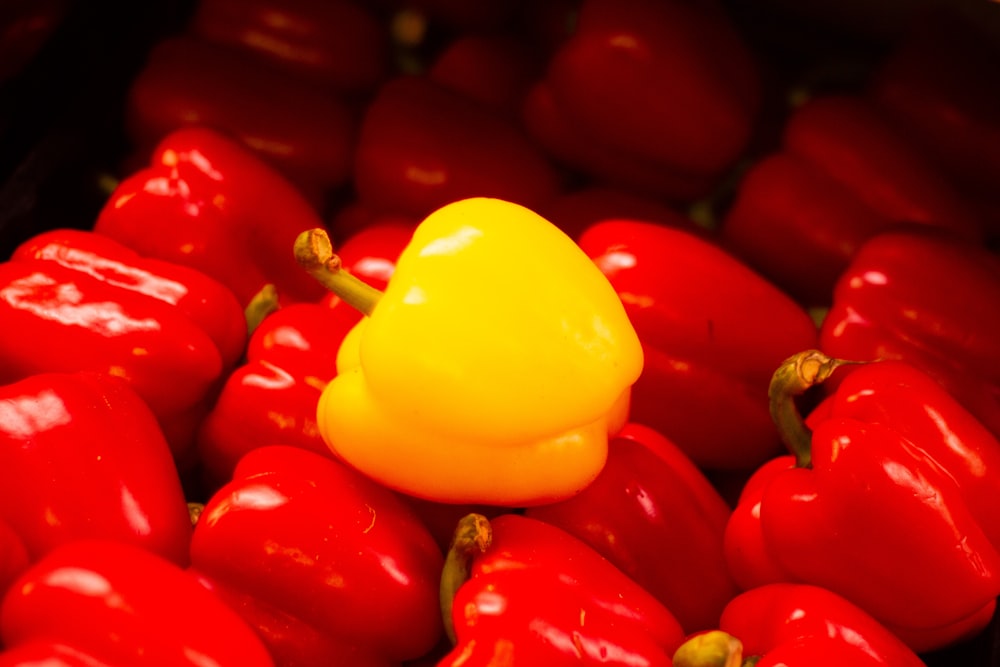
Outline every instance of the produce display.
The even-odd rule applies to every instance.
[[[1000,143],[1000,5],[986,0],[910,3],[677,0],[167,0],[157,3],[15,2],[0,12],[0,658],[0,667],[251,666],[428,667],[602,665],[662,667],[1000,665]]]

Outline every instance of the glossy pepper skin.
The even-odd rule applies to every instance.
[[[600,475],[585,490],[568,500],[526,509],[525,515],[560,527],[591,546],[657,598],[675,616],[687,633],[714,627],[725,604],[739,592],[729,575],[723,547],[723,537],[731,508],[705,476],[677,446],[655,430],[631,421],[610,441],[608,460]]]
[[[13,582],[30,564],[30,556],[24,543],[11,525],[4,520],[0,519],[0,599]]]
[[[774,413],[794,454],[777,458],[760,468],[748,482],[727,527],[726,548],[732,574],[744,589],[778,581],[817,584],[840,594],[873,616],[919,652],[940,649],[980,631],[990,619],[1000,585],[1000,556],[978,512],[971,504],[963,483],[970,476],[992,474],[968,464],[949,466],[959,455],[945,451],[951,447],[997,447],[995,439],[961,446],[951,441],[963,431],[950,432],[944,419],[962,409],[932,382],[907,394],[891,369],[876,363],[856,369],[848,379],[867,371],[869,381],[852,385],[853,394],[868,393],[867,410],[852,415],[847,409],[803,425],[790,397],[833,373],[839,362],[812,350],[789,359],[776,373]],[[906,421],[919,408],[927,414],[918,421]],[[937,412],[945,416],[939,425],[932,415]],[[885,406],[881,411],[872,410],[877,400]]]
[[[806,425],[810,427],[830,418],[847,418],[886,425],[903,434],[922,449],[924,456],[933,460],[958,481],[963,497],[992,544],[1000,549],[1000,475],[992,474],[1000,468],[1000,439],[927,373],[904,361],[886,360],[839,369],[847,372],[825,398],[807,416]]]
[[[559,173],[546,156],[511,119],[467,96],[421,75],[396,76],[382,85],[364,111],[353,163],[353,183],[359,199],[377,212],[407,215],[420,220],[438,208],[456,200],[472,197],[494,197],[512,201],[530,208],[558,192],[561,186]]]
[[[807,306],[828,306],[833,284],[866,239],[899,224],[915,224],[943,228],[974,241],[983,241],[985,228],[979,212],[963,199],[940,168],[866,98],[860,95],[832,94],[813,97],[794,110],[783,128],[780,149],[757,161],[741,178],[734,201],[723,219],[720,232],[727,247]]]
[[[715,469],[737,469],[753,467],[780,451],[780,439],[768,412],[767,389],[774,368],[792,353],[816,345],[817,328],[807,312],[784,292],[710,240],[682,228],[628,219],[607,219],[585,228],[577,242],[615,288],[641,341],[645,360],[641,375],[633,388],[630,419],[654,428],[675,442],[699,467]]]
[[[260,639],[240,617],[178,565],[136,545],[106,540],[83,539],[60,545],[22,574],[4,597],[0,609],[0,639],[8,652],[33,652],[51,660],[69,658],[69,664],[146,665],[159,667],[215,664],[221,667],[273,667],[274,663]]]
[[[186,283],[177,284],[178,273],[166,265],[145,264],[145,258],[93,255],[99,244],[82,247],[69,262],[48,256],[28,242],[24,252],[16,251],[10,260],[0,264],[0,312],[5,324],[0,333],[0,381],[10,383],[41,372],[93,371],[124,377],[155,413],[179,464],[188,465],[194,430],[216,393],[236,348],[220,349],[220,340],[231,346],[226,319],[227,308],[233,320],[242,321],[242,313],[232,295],[198,272],[188,272]],[[146,287],[156,289],[170,287],[191,296],[175,302],[151,293]],[[199,299],[209,299],[208,307],[217,308],[217,319],[196,304]]]
[[[84,538],[112,539],[137,545],[179,565],[186,564],[191,528],[184,492],[168,445],[151,411],[136,392],[120,378],[90,373],[42,373],[0,388],[0,516],[17,534],[33,562],[61,544]]]
[[[1000,303],[1000,257],[994,251],[942,232],[920,229],[888,231],[872,238],[862,246],[835,285],[832,304],[820,328],[820,346],[830,355],[858,360],[897,359],[918,367],[942,384],[996,435],[1000,437],[1000,354],[995,341],[1000,325],[1000,313],[988,304]]]
[[[296,264],[289,250],[300,231],[323,225],[315,209],[286,178],[230,136],[209,128],[193,127],[169,132],[151,153],[148,165],[130,174],[118,184],[96,219],[93,230],[115,239],[143,255],[158,258],[196,268],[230,287],[243,307],[267,284],[274,284],[282,302],[315,301],[325,293]]]
[[[629,665],[670,666],[670,656],[683,640],[683,632],[673,615],[642,588],[586,544],[551,524],[515,514],[504,514],[489,520],[471,514],[460,522],[442,585],[442,605],[454,630],[454,648],[438,662],[438,667],[481,666],[500,664],[579,665]],[[458,564],[458,587],[453,592],[450,567]]]
[[[707,660],[710,655],[706,650],[713,647],[723,649],[715,655],[737,661],[757,658],[756,667],[841,667],[845,665],[897,667],[923,667],[925,663],[905,644],[866,612],[842,597],[826,589],[806,584],[776,583],[752,589],[734,597],[725,607],[719,621],[719,630],[692,637],[674,655],[674,667],[704,667],[724,664]]]
[[[366,3],[349,0],[320,1],[312,0],[256,0],[249,2],[226,0],[203,0],[197,4],[188,27],[189,32],[205,40],[239,49],[253,55],[264,63],[276,66],[314,85],[323,86],[347,95],[356,96],[368,94],[389,74],[389,34],[378,15]]]
[[[342,303],[333,309],[318,303],[294,303],[279,309],[265,318],[251,336],[246,361],[228,376],[216,402],[199,426],[197,437],[197,450],[206,486],[214,489],[229,479],[239,459],[247,452],[257,447],[281,442],[325,454],[330,453],[320,434],[316,419],[316,405],[327,382],[336,375],[335,357],[341,341],[358,319],[357,311]]]
[[[393,493],[332,458],[292,446],[274,445],[251,450],[238,464],[232,481],[214,494],[199,517],[191,544],[192,572],[233,605],[264,638],[278,665],[325,664],[352,665],[396,665],[429,652],[441,637],[442,629],[438,603],[438,582],[444,557],[431,535],[415,515]]]
[[[254,447],[277,443],[293,445],[330,455],[317,424],[316,407],[323,389],[336,374],[336,357],[343,338],[361,318],[361,313],[331,293],[314,303],[299,302],[281,306],[266,315],[250,336],[245,361],[228,376],[217,400],[200,425],[197,438],[198,456],[208,487],[215,488],[229,479],[239,458]],[[373,225],[347,239],[339,251],[345,270],[376,288],[384,286],[395,267],[395,261],[413,233],[409,226],[389,223]]]
[[[106,235],[91,231],[64,228],[46,231],[31,237],[14,250],[10,259],[18,261],[46,260],[97,278],[107,283],[172,305],[205,330],[216,344],[226,368],[232,368],[244,355],[247,342],[247,328],[242,306],[228,287],[208,275],[190,267],[152,257],[144,257],[127,246]]]
[[[44,664],[50,667],[117,667],[105,661],[100,660],[73,647],[58,643],[48,642],[29,642],[10,649],[0,650],[0,667],[30,667],[31,665]]]
[[[126,133],[136,150],[144,156],[174,130],[194,126],[212,127],[232,137],[291,181],[312,204],[322,205],[329,194],[347,184],[350,176],[352,151],[357,131],[355,113],[342,95],[289,76],[282,68],[267,65],[235,48],[201,39],[189,33],[161,38],[150,51],[142,69],[132,81],[126,100]]]
[[[367,316],[348,334],[338,353],[338,374],[325,388],[317,409],[320,431],[334,453],[390,488],[431,500],[513,506],[550,502],[576,494],[597,476],[606,459],[608,437],[625,423],[630,388],[642,369],[642,349],[622,304],[606,278],[572,240],[545,219],[518,204],[490,198],[471,198],[444,206],[423,220],[399,258],[384,292],[364,297],[360,306],[369,308]],[[318,278],[332,258],[317,238],[304,236],[301,257]]]
[[[580,6],[573,33],[551,56],[547,70],[525,102],[524,121],[533,137],[555,157],[567,165],[601,181],[673,199],[690,200],[706,194],[727,170],[733,167],[750,142],[760,102],[759,66],[722,8],[715,3],[644,0],[585,0]]]

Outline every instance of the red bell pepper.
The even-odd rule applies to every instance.
[[[63,644],[40,641],[26,643],[6,650],[0,649],[0,667],[29,667],[42,664],[52,667],[119,667],[100,660],[77,649]]]
[[[507,664],[556,665],[627,665],[670,666],[670,656],[685,638],[675,617],[644,589],[583,542],[549,523],[515,514],[504,514],[491,520],[472,513],[459,522],[442,579],[442,605],[447,623],[453,630],[454,648],[438,663],[440,667]]]
[[[636,192],[646,196],[682,202],[692,201],[707,196],[714,186],[715,178],[678,172],[674,168],[617,151],[612,147],[595,142],[567,120],[549,86],[542,80],[534,84],[527,93],[522,112],[522,122],[528,134],[551,158],[557,165],[575,174],[585,176],[588,181],[600,186],[608,186]]]
[[[487,33],[473,32],[460,34],[448,42],[426,70],[428,78],[443,86],[461,93],[510,118],[517,120],[525,97],[532,84],[543,72],[545,60],[539,50],[512,31]]]
[[[322,388],[336,375],[336,356],[344,336],[361,318],[360,312],[342,301],[331,292],[315,303],[295,303],[279,307],[265,316],[250,336],[245,363],[228,376],[217,401],[200,426],[197,440],[199,457],[206,487],[212,489],[229,480],[236,463],[243,454],[262,445],[278,443],[294,445],[325,454],[331,453],[319,433],[316,420],[316,408]],[[391,222],[371,226],[348,238],[338,251],[344,269],[378,289],[383,289],[394,269],[396,259],[412,235],[412,226]]]
[[[203,274],[135,255],[96,235],[58,232],[25,242],[8,261],[0,263],[0,310],[5,326],[0,329],[0,382],[9,383],[40,372],[96,371],[124,377],[155,413],[179,464],[187,465],[196,424],[209,408],[240,346],[237,341],[245,338],[243,314],[232,294]]]
[[[202,0],[197,3],[188,28],[189,32],[205,40],[243,50],[270,66],[275,65],[315,85],[321,85],[349,95],[369,94],[389,73],[389,33],[380,16],[365,3],[352,0],[257,0],[250,2],[235,0]]]
[[[866,395],[864,409],[841,408],[822,413],[807,426],[799,416],[794,397],[828,377],[843,363],[814,350],[795,355],[778,369],[772,389],[772,409],[791,453],[761,467],[750,480],[727,526],[726,548],[733,575],[745,589],[777,581],[808,583],[831,589],[865,610],[919,652],[943,648],[983,629],[992,614],[1000,588],[1000,553],[991,539],[997,531],[982,522],[994,513],[995,499],[983,510],[973,506],[984,484],[997,485],[997,480],[977,481],[974,477],[995,474],[963,459],[960,453],[1000,448],[985,429],[975,430],[956,402],[931,380],[914,386],[902,381],[894,365],[877,363],[858,367],[849,377],[851,394],[836,398],[839,407],[852,396]],[[983,438],[978,442],[960,442],[960,437]]]
[[[212,338],[219,350],[225,368],[232,369],[244,355],[247,342],[247,327],[242,306],[226,286],[197,269],[151,257],[143,257],[130,248],[110,237],[96,232],[66,228],[42,232],[28,239],[14,250],[10,259],[16,261],[47,260],[99,279],[105,282],[172,305],[198,325]]]
[[[409,243],[419,220],[390,216],[372,220],[367,224],[354,230],[352,234],[344,238],[337,251],[343,268],[378,290],[384,290],[395,268],[396,261],[403,250]],[[332,293],[327,293],[321,300],[330,306],[338,298]]]
[[[0,611],[0,642],[14,657],[0,655],[0,664],[21,664],[14,659],[27,653],[47,659],[39,664],[166,666],[271,667],[275,664],[257,634],[221,600],[198,584],[186,570],[148,550],[118,541],[83,539],[60,545],[22,574],[4,597]]]
[[[724,216],[720,232],[726,246],[807,306],[828,306],[834,282],[866,239],[895,225],[914,224],[945,228],[973,241],[985,238],[982,217],[960,195],[930,158],[908,139],[871,102],[860,95],[821,95],[805,102],[793,112],[784,127],[781,149],[755,162],[741,178],[734,201]]]
[[[680,228],[701,234],[707,233],[690,218],[658,199],[642,195],[617,187],[602,185],[591,185],[568,190],[541,204],[536,211],[577,241],[586,229],[600,222],[619,219],[635,220]]]
[[[995,342],[1000,326],[1000,312],[990,305],[1000,303],[1000,256],[981,245],[929,229],[909,229],[882,233],[872,238],[861,247],[836,284],[832,304],[820,327],[820,347],[831,356],[859,360],[896,359],[905,361],[929,373],[996,434],[1000,437],[1000,349]]]
[[[829,95],[812,99],[800,106],[786,124],[782,140],[786,150],[824,169],[831,178],[847,186],[878,213],[895,222],[921,223],[949,228],[969,238],[982,238],[983,231],[977,215],[947,183],[923,154],[916,151],[903,136],[893,131],[892,124],[862,97]]]
[[[735,164],[749,145],[761,98],[758,64],[725,12],[718,3],[651,0],[583,0],[573,34],[552,54],[546,74],[526,102],[525,122],[535,139],[563,163],[599,180],[675,199],[690,200],[706,194]]]
[[[246,147],[280,171],[316,206],[322,206],[330,194],[346,185],[350,177],[353,146],[356,138],[356,114],[347,101],[338,94],[289,76],[280,68],[267,66],[237,49],[184,34],[162,39],[153,46],[143,67],[132,81],[126,99],[126,133],[139,155],[146,155],[174,130],[192,126],[212,127],[237,139]]]
[[[349,239],[368,227],[373,226],[408,227],[411,231],[422,219],[405,215],[390,213],[380,213],[373,210],[367,205],[356,200],[346,203],[337,209],[332,218],[329,225],[332,237],[341,241],[337,244],[342,246]]]
[[[528,508],[525,515],[560,527],[588,544],[652,594],[672,612],[687,633],[714,627],[725,604],[739,592],[728,572],[723,547],[723,535],[730,513],[729,506],[707,478],[675,444],[651,428],[635,423],[627,423],[609,444],[608,460],[599,476],[578,495],[561,502]]]
[[[396,665],[429,652],[443,635],[438,603],[438,583],[444,558],[434,539],[417,518],[392,492],[333,459],[297,447],[276,445],[251,450],[238,464],[232,481],[211,496],[197,522],[191,544],[192,571],[219,595],[228,600],[263,637],[279,665],[332,664],[347,666]]]
[[[324,225],[315,210],[283,176],[231,137],[209,128],[186,128],[169,133],[151,154],[149,166],[132,174],[120,182],[97,217],[93,230],[111,237],[143,254],[196,268],[229,286],[244,307],[266,284],[274,284],[282,302],[315,301],[326,292],[297,265],[291,250],[300,231]]]
[[[925,663],[905,644],[866,612],[842,597],[826,589],[806,584],[778,583],[761,586],[738,595],[727,604],[720,618],[719,629],[691,637],[674,655],[673,667],[699,667],[750,664],[760,667],[842,667],[846,666],[924,667]]]
[[[88,373],[43,373],[0,388],[0,516],[16,533],[33,561],[61,544],[83,538],[115,539],[140,546],[180,565],[186,564],[191,527],[184,491],[168,445],[151,411],[126,381],[111,376]]]
[[[816,345],[816,327],[809,314],[788,296],[740,261],[703,237],[682,229],[632,220],[607,220],[593,225],[580,236],[579,245],[595,261],[618,292],[643,345],[645,368],[632,389],[631,420],[650,426],[671,439],[701,467],[709,469],[743,469],[753,467],[780,451],[780,440],[768,412],[766,391],[774,368],[792,353]]]
[[[354,164],[354,185],[359,200],[377,213],[397,213],[420,220],[439,207],[456,200],[474,196],[490,196],[515,202],[531,208],[555,195],[561,186],[559,174],[539,148],[509,119],[466,96],[419,75],[404,75],[385,82],[367,108],[362,119]]]
[[[356,310],[340,303],[335,309],[316,303],[296,303],[280,308],[266,317],[251,335],[246,362],[228,376],[217,400],[201,424],[197,436],[197,451],[203,477],[202,483],[208,489],[214,489],[229,480],[237,462],[248,451],[267,444],[285,443],[328,455],[329,450],[320,435],[316,421],[316,408],[323,386],[336,375],[335,358],[342,338],[358,319]]]
[[[877,363],[843,366],[837,373],[840,377],[832,391],[807,416],[805,424],[809,427],[831,418],[848,418],[869,423],[880,423],[900,432],[958,480],[962,496],[993,545],[1000,549],[1000,475],[989,473],[1000,470],[1000,440],[927,373],[904,361],[885,360]],[[828,389],[834,378],[823,384]]]
[[[957,186],[983,208],[991,223],[989,232],[994,239],[1000,231],[1000,200],[996,186],[1000,178],[1000,91],[994,84],[995,74],[1000,64],[1000,52],[992,35],[972,19],[944,3],[917,13],[892,44],[889,52],[873,73],[866,92],[913,142],[926,150],[941,164]]]

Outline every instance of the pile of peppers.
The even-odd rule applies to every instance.
[[[1000,575],[1000,183],[1000,18],[963,5],[901,9],[889,27],[868,3],[838,8],[718,0],[190,0],[182,27],[151,44],[119,99],[120,144],[101,179],[100,206],[85,220],[49,220],[4,241],[13,250],[0,260],[0,666],[481,667],[604,665],[661,667],[998,666]],[[45,55],[29,12],[15,3],[0,13],[0,52],[20,54],[0,79],[0,92]],[[57,24],[72,26],[86,3],[60,2]]]

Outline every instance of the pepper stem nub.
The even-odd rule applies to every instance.
[[[489,547],[492,540],[492,527],[486,516],[476,513],[469,513],[458,521],[443,567],[439,590],[440,602],[444,627],[448,637],[453,645],[457,642],[452,616],[453,602],[458,589],[469,579],[473,557],[478,553],[484,553]]]
[[[294,252],[297,262],[321,284],[348,304],[367,316],[371,315],[376,304],[382,296],[382,292],[343,270],[340,257],[334,253],[332,243],[326,231],[318,228],[301,232],[294,244]]]
[[[833,358],[817,350],[806,350],[790,357],[783,362],[773,374],[768,393],[770,412],[773,421],[778,428],[782,440],[788,449],[796,458],[796,465],[803,468],[811,466],[811,434],[798,410],[795,399],[810,388],[827,380],[834,371],[842,365],[862,362],[855,362]]]
[[[672,658],[674,667],[740,667],[746,664],[743,660],[743,645],[737,638],[721,630],[710,630],[689,636],[685,641],[675,652]]]

